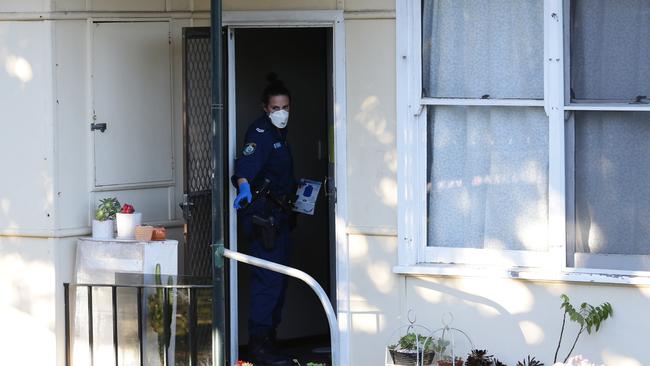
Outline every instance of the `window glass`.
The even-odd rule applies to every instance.
[[[609,100],[631,100],[640,95],[650,96],[650,14],[650,0],[572,0],[571,5],[571,75],[572,99]]]
[[[543,0],[424,0],[422,12],[423,94],[427,97],[455,97],[480,98],[488,94],[490,98],[510,98],[543,99]]]
[[[576,253],[650,255],[650,143],[650,112],[577,112],[575,117],[575,190],[576,234]]]
[[[543,251],[547,250],[548,200],[548,120],[542,108],[534,107],[457,107],[435,106],[428,109],[428,245],[442,247],[482,248]]]

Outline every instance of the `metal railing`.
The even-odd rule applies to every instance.
[[[86,288],[87,300],[84,305],[87,309],[88,329],[88,348],[91,366],[94,364],[95,337],[93,314],[95,305],[93,299],[93,289],[111,289],[112,343],[115,365],[119,365],[118,313],[118,289],[126,289],[130,288],[136,290],[137,311],[137,333],[140,365],[145,365],[144,324],[144,313],[143,308],[145,289],[154,289],[158,291],[162,290],[162,306],[164,337],[164,348],[162,364],[166,366],[169,365],[169,350],[171,335],[172,302],[170,300],[170,291],[187,290],[189,306],[188,336],[189,360],[189,365],[198,365],[197,332],[197,318],[198,298],[197,293],[200,289],[209,292],[213,285],[167,285],[145,284],[141,285],[115,284],[76,284],[64,283],[65,339],[65,364],[69,366],[72,364],[71,353],[72,347],[70,319],[70,288]],[[205,297],[209,299],[210,295]]]
[[[337,318],[332,306],[326,293],[317,281],[310,275],[300,270],[234,251],[228,249],[224,249],[223,256],[239,262],[259,267],[276,272],[299,279],[306,283],[316,294],[321,302],[327,316],[330,329],[331,352],[332,366],[340,366],[339,349],[340,344],[339,337],[339,330]]]
[[[151,289],[162,290],[163,306],[164,351],[163,366],[169,365],[168,352],[171,328],[172,304],[170,300],[170,291],[187,290],[189,299],[189,332],[190,365],[198,365],[196,336],[197,322],[197,290],[210,290],[213,285],[173,285],[139,284],[135,285],[127,284],[76,284],[64,283],[65,331],[65,362],[67,366],[71,365],[70,305],[70,288],[86,288],[87,300],[86,304],[88,317],[88,346],[90,357],[90,365],[94,365],[94,358],[93,289],[98,288],[111,288],[112,344],[116,366],[119,366],[118,311],[118,288],[129,288],[136,289],[137,313],[137,335],[139,346],[139,353],[140,365],[145,365],[143,306],[145,289]],[[317,281],[310,275],[300,270],[226,249],[221,255],[232,260],[280,273],[303,281],[316,293],[326,313],[330,329],[331,351],[332,366],[340,366],[339,353],[339,329],[336,315],[326,293]]]

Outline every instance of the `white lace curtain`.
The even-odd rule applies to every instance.
[[[576,168],[575,172],[576,210],[577,225],[576,230],[576,250],[583,253],[618,254],[639,254],[650,255],[650,183],[650,112],[579,112],[575,118],[575,156]]]
[[[543,0],[424,0],[422,29],[423,33],[423,87],[425,96],[437,97],[478,98],[488,95],[492,98],[516,98],[543,99]]]
[[[571,81],[574,97],[578,99],[617,100],[629,101],[640,95],[650,96],[650,2],[646,0],[573,0],[571,4]]]
[[[428,201],[428,245],[442,247],[485,248],[545,251],[547,246],[548,200],[548,120],[542,107],[449,107],[437,106],[429,108]],[[502,98],[543,99],[543,0],[499,0],[490,1],[454,0],[424,0],[423,5],[423,87],[425,96],[461,98]]]
[[[608,254],[637,254],[650,255],[650,183],[650,112],[578,112],[575,116],[575,166],[576,252]],[[571,40],[571,81],[574,97],[578,99],[592,99],[616,101],[629,101],[640,95],[650,96],[650,2],[643,0],[584,0],[572,2]]]

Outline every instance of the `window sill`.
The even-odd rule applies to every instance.
[[[518,267],[501,267],[449,264],[426,264],[420,263],[415,265],[393,266],[393,273],[410,276],[470,277],[516,279],[539,282],[574,282],[579,283],[650,286],[650,277],[647,272],[631,272],[627,274],[613,273],[597,273],[568,268],[558,271]]]

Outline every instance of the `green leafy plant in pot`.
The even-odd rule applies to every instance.
[[[562,325],[557,347],[555,353],[553,362],[556,363],[558,359],[558,355],[561,345],[564,333],[567,317],[568,316],[570,321],[577,323],[580,327],[569,351],[564,359],[563,363],[567,362],[579,339],[585,330],[589,334],[596,333],[600,328],[602,323],[613,315],[613,308],[609,302],[605,302],[598,306],[593,306],[585,302],[582,303],[579,308],[575,308],[570,302],[569,298],[565,293],[561,295],[562,302],[561,307],[564,311]]]
[[[406,332],[408,333],[399,339],[398,343],[388,346],[388,349],[394,364],[402,366],[431,365],[435,356],[434,341],[432,337],[426,337],[414,332]]]
[[[92,224],[92,236],[96,239],[112,239],[114,230],[114,222],[116,214],[120,209],[120,204],[116,197],[112,197],[108,198],[100,199]]]

